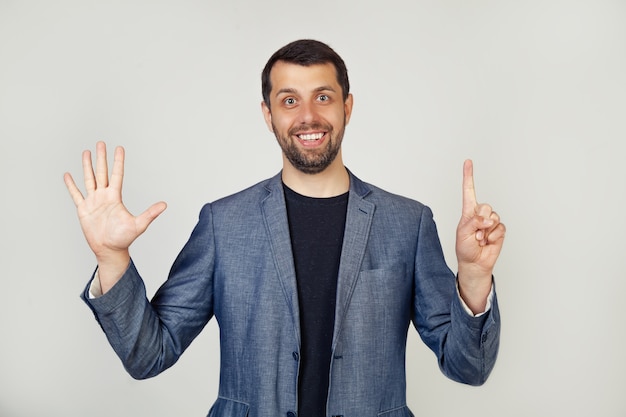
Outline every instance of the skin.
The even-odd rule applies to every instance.
[[[462,214],[456,232],[456,252],[458,264],[458,271],[459,289],[461,297],[469,308],[475,314],[485,311],[488,295],[491,290],[493,269],[501,250],[504,240],[506,229],[499,216],[489,204],[478,204],[476,197],[473,175],[473,164],[471,160],[465,160],[463,167],[463,195]]]
[[[166,209],[166,204],[162,202],[155,203],[138,216],[134,216],[127,210],[122,201],[122,188],[125,153],[123,147],[116,147],[114,154],[114,160],[111,175],[109,180],[106,147],[105,143],[100,141],[96,145],[96,170],[93,169],[91,151],[85,150],[82,156],[84,182],[86,193],[84,197],[69,173],[65,173],[64,181],[76,206],[80,224],[87,241],[97,260],[99,280],[104,295],[121,277],[130,264],[129,246],[144,232],[153,220]]]
[[[276,137],[279,144],[283,150],[283,166],[282,179],[287,186],[301,194],[313,197],[330,197],[349,191],[349,177],[342,160],[341,145],[344,130],[350,119],[353,103],[352,94],[343,100],[341,87],[337,81],[334,66],[330,64],[303,66],[278,61],[273,67],[270,76],[272,87],[270,94],[270,108],[263,101],[260,105],[268,128]],[[286,154],[285,148],[291,146],[308,161],[317,160],[332,146],[338,149],[336,157],[323,170],[313,173],[306,172],[294,165]],[[295,134],[323,134],[320,140],[304,141]]]
[[[334,67],[330,64],[303,66],[278,61],[270,73],[272,85],[270,105],[260,104],[268,129],[274,134],[283,152],[283,180],[288,187],[303,195],[314,197],[332,197],[349,190],[349,176],[342,160],[341,146],[344,130],[350,119],[353,105],[352,94],[343,101],[341,88],[337,81]],[[83,151],[83,171],[86,195],[82,194],[69,172],[64,175],[65,184],[76,206],[83,233],[98,262],[100,284],[103,295],[120,279],[130,263],[129,247],[166,208],[165,202],[155,203],[138,216],[131,215],[122,202],[122,185],[124,173],[124,148],[115,148],[112,170],[109,178],[105,144],[99,141],[96,145],[96,166],[94,170],[90,151]],[[506,228],[490,205],[477,203],[474,185],[472,160],[465,160],[463,168],[462,214],[456,232],[456,249],[460,295],[468,307],[476,314],[484,311],[492,284],[493,269],[503,244]],[[314,140],[304,140],[303,135],[317,135]],[[298,163],[294,163],[293,155],[297,155]]]

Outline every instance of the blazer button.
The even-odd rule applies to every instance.
[[[296,417],[296,413],[294,412],[291,411],[287,412],[287,417]]]
[[[292,354],[293,358],[295,361],[299,361],[299,356],[298,352],[295,352],[295,350]]]

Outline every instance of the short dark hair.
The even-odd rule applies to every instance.
[[[349,92],[349,80],[346,66],[342,58],[328,45],[319,41],[308,39],[304,39],[294,41],[286,45],[277,51],[270,57],[263,70],[262,75],[262,92],[263,100],[269,109],[270,106],[270,95],[272,87],[270,77],[271,71],[276,62],[280,61],[305,66],[332,63],[336,70],[337,80],[342,89],[343,101],[347,99]]]

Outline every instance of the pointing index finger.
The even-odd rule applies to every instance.
[[[473,173],[473,161],[469,159],[465,161],[463,167],[463,206],[462,211],[464,216],[468,217],[472,217],[475,213],[475,209],[477,205],[477,202],[474,184]]]

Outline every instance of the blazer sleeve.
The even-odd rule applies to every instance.
[[[428,207],[424,207],[420,222],[415,263],[415,290],[413,308],[413,316],[414,324],[422,339],[435,354],[442,372],[452,380],[471,385],[482,385],[487,379],[495,364],[499,346],[500,326],[500,317],[495,290],[490,311],[479,317],[473,317],[464,310],[456,290],[456,278],[446,265],[432,213]]]
[[[113,348],[121,360],[126,370],[133,378],[144,379],[157,375],[174,364],[193,340],[200,332],[213,315],[213,292],[214,238],[213,234],[211,206],[206,204],[201,211],[199,220],[188,241],[173,264],[167,280],[159,289],[151,301],[147,300],[145,286],[133,262],[118,283],[105,294],[97,298],[89,298],[89,283],[82,293],[81,297],[91,309]]]

